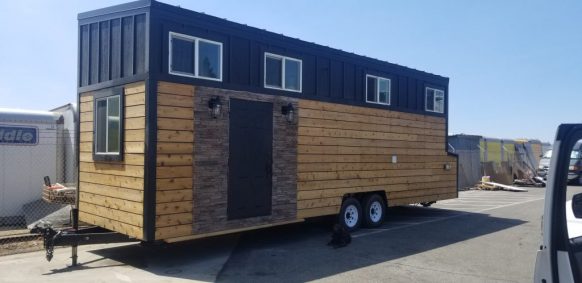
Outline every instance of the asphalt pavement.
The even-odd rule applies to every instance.
[[[43,252],[37,252],[0,257],[0,282],[180,282],[193,280],[207,282],[293,282],[316,281],[345,282],[363,281],[390,282],[532,282],[536,252],[541,240],[541,221],[545,188],[529,188],[529,192],[475,191],[461,192],[458,199],[439,202],[431,207],[409,206],[389,209],[386,224],[376,229],[362,229],[354,233],[352,243],[344,248],[334,249],[326,245],[329,240],[334,218],[327,217],[305,222],[210,239],[144,248],[138,244],[108,245],[81,246],[79,267],[67,268],[71,249],[58,249],[52,262],[46,263]]]

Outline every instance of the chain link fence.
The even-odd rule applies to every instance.
[[[71,206],[58,201],[51,201],[45,186],[45,176],[47,176],[53,188],[70,188],[74,199],[77,180],[77,168],[75,144],[74,121],[64,121],[62,113],[57,112],[53,114],[55,120],[45,119],[12,120],[6,121],[0,113],[0,256],[10,254],[39,250],[43,248],[42,238],[35,234],[31,234],[30,230],[39,222],[46,221],[52,223],[53,227],[71,227]],[[30,142],[17,142],[28,130],[32,138]],[[75,119],[73,114],[69,118]]]

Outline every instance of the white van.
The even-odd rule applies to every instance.
[[[537,254],[534,281],[547,283],[556,282],[582,282],[582,185],[568,185],[573,158],[572,152],[582,140],[582,124],[564,124],[559,126],[554,144],[548,171],[544,213],[543,218],[543,241]]]

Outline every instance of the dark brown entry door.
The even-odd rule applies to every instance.
[[[227,209],[228,219],[236,219],[267,215],[271,215],[272,179],[273,107],[272,103],[234,99],[230,99],[229,160],[228,205]]]

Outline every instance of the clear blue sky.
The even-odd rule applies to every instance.
[[[190,1],[168,0],[164,2],[257,27],[445,76],[450,77],[450,132],[509,138],[538,138],[548,142],[553,139],[557,125],[566,122],[582,122],[582,1],[508,1],[504,0],[486,1],[366,1],[325,1],[297,0],[284,2],[260,0],[246,1]],[[32,1],[0,1],[0,107],[42,110],[75,101],[76,87],[77,13],[125,2],[120,0],[80,1]]]

